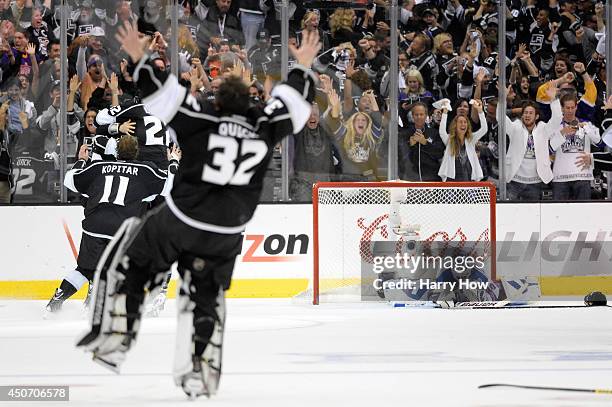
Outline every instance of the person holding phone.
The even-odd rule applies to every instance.
[[[37,115],[36,108],[32,102],[23,98],[22,93],[21,86],[18,78],[14,77],[8,80],[5,88],[8,95],[8,102],[6,129],[8,133],[9,140],[13,141],[24,133],[33,125]]]
[[[592,168],[585,168],[576,163],[578,157],[583,153],[591,154],[591,144],[603,148],[599,129],[587,120],[579,119],[576,114],[578,103],[575,94],[567,94],[561,97],[561,104],[563,120],[559,129],[550,137],[550,148],[555,154],[553,166],[553,200],[589,200],[591,196],[591,182],[594,178]]]

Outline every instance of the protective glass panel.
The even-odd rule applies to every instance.
[[[295,9],[291,33],[296,37],[289,40],[299,43],[305,31],[318,30],[323,46],[313,67],[319,76],[320,81],[310,120],[302,131],[291,138],[289,151],[291,171],[289,189],[291,200],[310,203],[312,196],[312,184],[322,181],[374,181],[387,179],[388,121],[388,95],[381,85],[385,81],[389,81],[390,31],[387,8],[383,5],[376,5],[365,2],[317,3],[318,8]]]
[[[58,154],[59,136],[59,81],[60,77],[59,46],[60,18],[56,7],[34,7],[31,2],[21,2],[22,8],[3,1],[0,12],[0,59],[2,95],[0,99],[0,203],[38,203],[57,202],[59,198],[59,158]]]

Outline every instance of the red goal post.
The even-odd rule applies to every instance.
[[[322,294],[346,291],[359,284],[361,260],[370,260],[369,242],[378,239],[384,240],[389,237],[388,221],[391,204],[391,189],[400,188],[405,199],[400,205],[401,218],[419,225],[424,241],[488,241],[488,252],[490,256],[491,279],[496,280],[495,259],[495,213],[496,197],[495,184],[488,182],[393,182],[323,182],[315,184],[313,191],[313,271],[312,286],[313,304],[318,304]]]

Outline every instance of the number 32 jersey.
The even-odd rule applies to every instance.
[[[253,106],[241,115],[226,116],[219,113],[211,103],[200,104],[189,92],[188,88],[181,86],[174,76],[157,70],[143,59],[137,66],[134,74],[148,111],[164,120],[174,131],[182,151],[181,163],[170,196],[166,197],[167,205],[177,218],[192,227],[213,232],[228,234],[240,233],[252,216],[259,201],[264,176],[275,145],[284,137],[301,131],[309,118],[315,90],[315,76],[309,71],[299,65],[289,73],[287,82],[277,85],[271,93],[271,98],[263,109]]]
[[[84,161],[79,160],[71,170],[66,173],[64,184],[67,188],[88,198],[85,210],[85,217],[82,223],[83,233],[96,237],[111,239],[124,220],[133,216],[141,216],[147,208],[147,202],[152,201],[163,189],[167,176],[166,172],[160,170],[152,163],[137,161],[96,161],[86,166]]]

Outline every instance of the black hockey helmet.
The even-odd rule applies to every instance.
[[[595,291],[590,293],[586,295],[584,301],[586,306],[606,306],[607,304],[607,300],[606,296],[602,293],[598,291]]]

